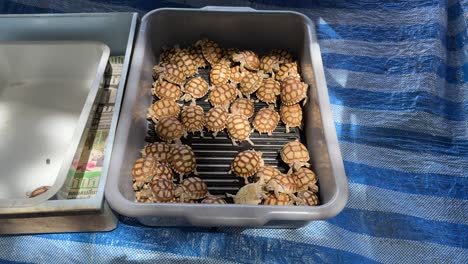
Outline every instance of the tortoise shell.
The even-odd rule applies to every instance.
[[[284,193],[279,193],[278,197],[277,197],[273,194],[268,194],[266,199],[263,200],[261,204],[264,205],[291,205],[292,203],[291,199],[289,195]]]
[[[213,90],[211,91],[209,95],[209,99],[210,103],[214,106],[229,106],[230,103],[236,98],[237,92],[236,88],[229,84],[223,84],[219,86],[215,86]]]
[[[203,129],[205,121],[204,120],[204,113],[203,108],[197,105],[189,105],[191,106],[186,106],[182,111],[181,116],[181,120],[186,132],[192,133]]]
[[[200,202],[203,204],[227,204],[225,200],[226,199],[224,199],[220,197],[212,196],[208,196]]]
[[[270,53],[270,55],[278,57],[279,60],[284,63],[291,63],[294,61],[293,58],[292,54],[285,50],[281,49],[273,49]]]
[[[306,147],[300,142],[296,140],[288,143],[283,146],[280,152],[281,159],[290,166],[296,162],[308,162],[310,158],[309,153]]]
[[[295,182],[292,178],[285,174],[281,174],[273,177],[268,183],[269,186],[273,186],[277,185],[281,187],[280,189],[276,190],[280,193],[285,193],[289,194],[296,193],[297,191],[297,186]]]
[[[156,172],[156,168],[157,163],[156,159],[150,156],[148,156],[137,159],[134,164],[131,173],[133,182],[135,183],[134,188],[136,189],[140,189],[145,182],[150,182],[151,180],[154,176]]]
[[[41,186],[35,189],[28,195],[30,199],[31,198],[32,198],[40,195],[46,192],[50,189],[50,186]]]
[[[280,113],[281,121],[285,124],[287,125],[287,131],[285,132],[289,133],[289,128],[294,127],[298,127],[302,126],[302,121],[303,115],[301,106],[298,104],[295,104],[291,105],[282,105],[280,109]]]
[[[262,84],[261,84],[256,92],[256,95],[259,100],[264,102],[267,103],[272,103],[276,104],[278,94],[279,96],[281,87],[279,82],[271,78],[267,78],[269,79],[263,79]]]
[[[176,101],[177,100],[181,97],[182,93],[182,92],[179,86],[164,80],[160,80],[153,83],[152,94],[156,96],[160,99],[164,99]]]
[[[260,181],[263,177],[263,182],[266,183],[272,178],[277,175],[280,175],[281,173],[278,169],[272,166],[261,166],[255,176],[256,180],[256,181]]]
[[[164,179],[159,179],[152,182],[151,181],[152,200],[155,202],[167,202],[171,200],[174,196],[174,187],[172,182]]]
[[[204,57],[211,65],[218,63],[222,58],[223,56],[223,51],[217,43],[213,41],[206,38],[200,40],[195,43],[195,46],[200,46]]]
[[[279,114],[275,111],[273,105],[270,105],[270,107],[265,107],[259,110],[256,115],[252,123],[253,127],[261,134],[262,133],[266,133],[271,136],[273,131],[274,131],[277,126],[279,122],[280,118]]]
[[[241,70],[243,66],[244,67],[249,70],[255,71],[259,70],[260,65],[260,61],[258,57],[253,51],[246,50],[235,54],[233,54],[232,59],[233,61],[242,63],[241,64]]]
[[[209,110],[205,115],[205,127],[210,131],[214,132],[218,132],[224,129],[225,128],[228,117],[228,113],[226,109],[221,107],[214,107]]]
[[[234,113],[241,114],[248,118],[252,117],[254,113],[254,104],[250,99],[244,98],[238,98],[231,104],[230,109],[231,113]]]
[[[229,80],[231,68],[225,63],[215,63],[217,64],[213,64],[210,73],[210,80],[212,85],[217,86],[227,83]]]
[[[316,185],[317,179],[315,173],[311,170],[303,167],[301,168],[291,174],[291,177],[296,183],[298,191],[302,191],[309,190],[314,192],[318,192],[318,186]]]
[[[261,152],[258,152],[254,150],[247,150],[241,152],[236,156],[231,164],[231,170],[236,176],[243,177],[248,177],[252,176],[257,173],[259,169],[262,165],[262,156]]]
[[[187,49],[178,49],[176,53],[171,58],[171,63],[177,65],[179,69],[183,72],[185,77],[190,77],[198,73],[198,67],[196,63],[193,59],[193,57]]]
[[[160,119],[156,126],[156,131],[159,137],[163,140],[167,142],[172,142],[172,141],[180,139],[180,138],[184,133],[184,128],[180,121],[177,118],[173,117],[167,117]]]
[[[191,97],[191,98],[198,99],[203,97],[208,93],[209,87],[208,83],[201,77],[197,77],[190,79],[184,86],[184,92],[188,93]]]
[[[240,84],[240,91],[241,91],[243,95],[248,96],[256,91],[262,85],[263,79],[259,74],[250,72],[244,72],[244,76],[241,81]]]
[[[192,45],[188,48],[188,52],[191,56],[193,61],[195,64],[197,68],[205,68],[209,65],[208,61],[204,58],[203,53],[201,47]]]
[[[180,107],[179,106],[175,101],[168,99],[163,99],[157,101],[150,106],[147,111],[147,118],[152,119],[156,124],[160,118],[172,116],[174,117],[178,117],[180,111]]]
[[[244,115],[238,114],[233,114],[228,117],[227,122],[227,130],[229,135],[232,139],[240,141],[247,140],[251,132],[251,129],[250,124],[248,120]]]
[[[281,100],[284,105],[291,105],[296,104],[305,98],[306,96],[307,89],[308,85],[304,83],[297,80],[296,78],[292,77],[286,77],[281,83],[281,90],[280,94]]]
[[[298,68],[297,63],[293,62],[295,63],[285,63],[281,64],[278,70],[275,75],[275,79],[279,81],[281,81],[286,78],[288,77],[292,77],[299,80],[300,82],[300,76],[298,72]]]
[[[154,181],[159,179],[163,179],[167,180],[171,182],[173,181],[174,177],[173,171],[171,169],[168,165],[164,163],[156,162],[155,168],[155,172],[153,177],[151,181]]]
[[[152,157],[158,161],[163,163],[167,163],[169,161],[169,157],[171,148],[169,147],[171,146],[166,143],[162,142],[154,142],[156,143],[151,143],[146,145],[141,151],[141,153],[143,157],[148,156]]]
[[[320,202],[319,198],[317,194],[311,191],[307,190],[303,191],[301,191],[297,193],[297,197],[300,202],[298,205],[315,206],[320,204]]]
[[[196,162],[195,155],[190,146],[186,145],[172,145],[171,150],[170,164],[173,170],[180,175],[188,175],[196,170],[197,163]]]
[[[166,64],[170,62],[172,58],[176,53],[176,49],[173,47],[162,47],[160,55],[159,60],[162,64]]]
[[[270,55],[265,55],[261,57],[260,62],[260,70],[264,71],[266,73],[273,73],[275,70],[275,72],[279,70],[279,65],[281,61],[280,60],[278,56],[276,55],[268,54]]]
[[[244,76],[244,71],[243,73],[240,69],[240,66],[234,66],[230,68],[230,70],[229,81],[234,84],[239,84]]]
[[[185,81],[186,76],[184,71],[178,65],[174,64],[168,64],[164,66],[164,70],[161,74],[160,76],[165,80],[171,83],[178,85],[183,85]]]
[[[208,196],[208,188],[206,184],[203,180],[198,177],[190,177],[183,180],[178,188],[178,191],[177,191],[175,196],[180,197],[184,196],[182,200],[188,199],[193,200],[202,199]]]

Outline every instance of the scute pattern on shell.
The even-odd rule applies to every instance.
[[[280,111],[281,121],[287,125],[289,127],[300,127],[302,124],[302,119],[303,115],[301,106],[298,104],[294,104],[289,106],[285,105],[281,105]]]
[[[160,80],[153,83],[153,85],[152,94],[156,96],[160,99],[164,99],[176,101],[177,100],[181,97],[182,93],[182,92],[179,86],[164,80]]]
[[[188,50],[184,49],[178,49],[176,53],[171,59],[171,63],[177,65],[179,69],[183,72],[185,77],[189,77],[194,75],[198,73],[198,69],[197,64],[196,64]]]
[[[244,116],[240,114],[235,114],[230,116],[229,115],[227,122],[227,127],[228,133],[231,138],[235,140],[241,141],[246,140],[249,136],[251,132],[251,128],[248,119]]]
[[[261,101],[265,102],[266,103],[276,103],[277,99],[277,96],[280,95],[280,91],[281,87],[279,82],[271,78],[263,79],[262,83],[256,92],[257,98]]]
[[[173,182],[163,179],[159,179],[157,180],[152,182],[151,184],[151,188],[153,195],[153,201],[156,202],[165,202],[170,201],[174,196]]]
[[[234,66],[230,68],[230,70],[229,81],[234,84],[239,84],[244,76],[244,71],[243,73],[240,69],[240,66]]]
[[[210,80],[212,85],[218,86],[227,83],[229,80],[230,72],[231,70],[227,64],[223,63],[217,63],[213,65],[212,66],[210,73]]]
[[[306,97],[307,85],[308,84],[303,83],[292,77],[286,77],[281,84],[281,95],[280,93],[282,103],[285,105],[292,105],[297,103],[304,99]]]
[[[201,46],[202,52],[203,55],[208,62],[212,65],[219,62],[222,58],[223,56],[223,52],[219,45],[215,42],[211,40],[205,38],[194,44],[197,46]]]
[[[281,159],[286,163],[290,165],[296,162],[308,162],[310,158],[309,153],[307,149],[301,142],[297,141],[293,141],[288,143],[283,146],[280,152]]]
[[[187,145],[171,145],[171,152],[170,163],[173,170],[179,174],[183,175],[187,175],[195,171],[197,166],[194,152],[193,152],[191,147]]]
[[[214,196],[208,196],[200,202],[203,204],[226,204],[226,202],[223,198]]]
[[[152,181],[153,181],[160,179],[164,179],[169,181],[172,182],[174,177],[173,173],[171,169],[168,165],[164,163],[156,162],[156,165],[154,166],[155,170],[154,177],[153,175]]]
[[[208,84],[203,78],[199,77],[197,77],[190,79],[184,86],[184,91],[189,94],[194,98],[197,99],[201,98],[207,94],[209,89],[209,85]]]
[[[279,192],[291,194],[292,193],[296,193],[297,191],[297,186],[295,182],[292,178],[287,175],[283,174],[281,174],[273,177],[268,184],[274,182],[283,188],[281,189],[283,190],[278,190]]]
[[[239,153],[234,159],[231,165],[231,171],[236,175],[240,177],[248,177],[252,176],[257,173],[261,165],[261,155],[257,152],[253,150],[247,150]]]
[[[315,173],[311,170],[307,168],[299,168],[299,169],[291,174],[291,178],[293,179],[297,186],[298,191],[304,191],[309,189],[317,190],[318,192],[318,187],[314,185],[317,183],[317,179]]]
[[[248,96],[256,91],[261,86],[263,79],[259,74],[250,72],[245,72],[243,77],[240,83],[240,91],[241,91],[243,95]]]
[[[152,157],[146,156],[148,157],[143,157],[136,160],[133,166],[132,171],[132,178],[134,182],[141,183],[147,182],[151,180],[157,171],[155,170],[156,160]]]
[[[180,109],[179,105],[174,101],[169,99],[163,99],[157,101],[151,105],[148,109],[147,114],[147,118],[149,118],[156,122],[161,118],[171,116],[176,117],[179,115]]]
[[[266,73],[273,73],[274,70],[277,71],[279,70],[279,63],[281,62],[278,56],[277,55],[273,55],[269,54],[271,55],[265,55],[261,57],[260,62],[260,70],[264,71]]]
[[[285,50],[279,49],[273,49],[270,53],[270,55],[273,55],[278,57],[278,59],[284,63],[290,63],[294,61],[293,58],[292,54]]]
[[[253,51],[246,50],[240,52],[233,55],[232,60],[236,62],[240,62],[246,69],[250,70],[255,71],[259,70],[260,65],[260,61],[258,57]]]
[[[171,148],[169,147],[171,146],[166,143],[162,142],[154,142],[156,143],[151,143],[146,145],[142,150],[141,153],[143,157],[148,156],[152,157],[157,161],[164,163],[166,163],[169,161],[169,157]]]
[[[298,70],[297,63],[283,63],[285,64],[281,64],[278,71],[276,72],[275,77],[276,80],[281,81],[286,78],[288,77],[292,77],[299,80],[300,82],[300,76],[298,72]]]
[[[205,121],[204,120],[204,113],[203,108],[197,105],[189,105],[191,106],[186,106],[182,111],[181,116],[181,120],[186,132],[193,132],[202,130],[204,126]]]
[[[248,118],[252,117],[254,113],[254,103],[250,100],[246,98],[238,98],[231,104],[230,109],[231,113],[236,113],[241,114]]]
[[[194,199],[193,200],[201,199],[205,198],[208,194],[208,188],[206,184],[203,180],[198,177],[191,177],[187,178],[182,181],[181,186],[183,189],[185,193],[184,194],[188,195],[188,196],[184,198]]]
[[[172,142],[173,140],[180,139],[180,137],[184,134],[184,130],[183,126],[177,118],[173,117],[164,117],[166,118],[162,118],[157,124],[156,127],[156,131],[159,137],[163,140],[167,142]]]
[[[199,46],[190,46],[188,50],[189,54],[191,55],[194,62],[197,68],[204,68],[208,66],[208,60],[207,62],[203,55],[202,50]]]
[[[224,129],[228,118],[228,114],[227,110],[221,107],[215,107],[213,108],[212,108],[206,113],[205,118],[205,125],[208,130],[214,132],[218,132]]]
[[[185,81],[186,76],[183,70],[176,65],[174,64],[168,64],[164,66],[164,70],[162,74],[160,76],[167,81],[171,83],[179,85],[183,85]]]
[[[256,180],[259,181],[262,177],[265,184],[266,183],[272,178],[277,175],[280,175],[281,173],[278,169],[272,166],[263,166],[259,168],[259,169],[255,176],[256,176]]]
[[[260,133],[268,133],[270,136],[277,126],[279,122],[280,118],[279,114],[273,109],[275,108],[268,107],[264,107],[258,111],[252,123],[253,127]]]
[[[237,93],[236,89],[231,85],[229,84],[222,84],[224,85],[217,86],[211,91],[209,95],[209,99],[210,103],[214,106],[226,106],[230,104],[236,97]]]
[[[291,200],[289,195],[288,194],[280,193],[279,194],[277,198],[274,194],[268,194],[266,200],[265,198],[262,202],[263,205],[289,205],[291,204]]]
[[[297,193],[297,197],[300,201],[301,199],[301,204],[297,204],[300,205],[315,206],[320,204],[320,201],[318,195],[310,191],[306,190],[305,191],[301,191]]]

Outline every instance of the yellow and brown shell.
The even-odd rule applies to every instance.
[[[160,79],[161,78],[169,82],[180,86],[184,84],[186,77],[185,73],[184,72],[180,67],[175,64],[168,64],[164,66],[164,70],[163,71],[160,75]]]
[[[154,176],[156,172],[156,168],[157,162],[153,157],[147,156],[148,157],[143,157],[136,160],[133,166],[131,174],[132,174],[132,179],[135,184],[134,185],[134,189],[140,189],[144,183],[148,182],[152,181],[151,180]]]
[[[202,50],[200,46],[197,46],[193,45],[188,48],[188,51],[192,58],[197,68],[205,68],[209,65],[208,61],[204,58]]]
[[[206,38],[200,40],[195,43],[195,46],[200,46],[202,51],[202,53],[205,59],[212,65],[219,62],[222,59],[223,55],[223,51],[217,43],[213,41]]]
[[[308,162],[310,159],[309,153],[306,147],[300,142],[296,140],[288,143],[283,146],[280,152],[281,159],[287,164],[291,166],[292,165],[297,162]]]
[[[183,72],[185,77],[190,77],[198,73],[198,67],[192,56],[188,50],[186,49],[178,49],[175,55],[173,55],[171,59],[171,63],[177,65],[179,69]]]
[[[268,194],[266,199],[263,200],[261,204],[264,205],[292,205],[292,203],[291,199],[289,195],[284,193],[279,193],[278,197],[277,197],[273,194]]]
[[[292,105],[282,105],[280,109],[280,114],[281,120],[285,125],[286,123],[286,132],[289,133],[289,128],[297,127],[301,127],[302,125],[302,121],[303,115],[301,106],[298,104],[294,104]]]
[[[280,175],[281,173],[278,169],[272,166],[261,166],[255,176],[256,180],[256,181],[260,181],[262,179],[264,183],[267,183],[272,178],[277,175]]]
[[[225,84],[229,81],[230,73],[230,68],[228,64],[223,62],[213,64],[210,72],[210,80],[212,85],[217,86],[224,84]]]
[[[232,101],[234,101],[237,95],[237,90],[230,84],[223,84],[219,86],[215,86],[214,88],[210,93],[208,98],[210,102],[213,106],[221,106],[225,107],[229,106]]]
[[[320,202],[319,198],[317,194],[311,191],[307,190],[303,191],[299,191],[297,194],[297,197],[300,202],[295,204],[299,205],[310,206],[315,206],[320,204]]]
[[[248,96],[256,91],[262,85],[263,79],[261,75],[256,73],[250,72],[244,72],[244,76],[241,81],[240,84],[240,91],[241,91],[243,95]]]
[[[170,163],[173,170],[180,175],[188,175],[191,173],[196,171],[196,166],[197,166],[196,162],[195,155],[191,147],[187,145],[178,145],[176,144],[171,146],[171,152]]]
[[[291,105],[299,103],[302,100],[306,97],[306,94],[308,85],[304,83],[297,80],[296,78],[292,77],[286,77],[281,83],[281,91],[280,95],[282,103],[285,105]]]
[[[281,62],[279,58],[277,55],[273,55],[269,54],[270,55],[265,55],[261,57],[260,62],[260,70],[261,70],[266,73],[271,73],[276,72],[279,70],[279,66],[282,61]]]
[[[262,83],[256,92],[256,95],[259,100],[264,102],[268,104],[268,103],[272,103],[276,104],[277,98],[277,96],[281,94],[280,93],[281,87],[279,82],[271,78],[267,78],[269,79],[263,79]]]
[[[224,49],[223,50],[223,57],[222,59],[226,61],[231,61],[234,54],[238,53],[239,51],[238,49],[234,48],[226,48]]]
[[[235,54],[233,54],[232,59],[233,61],[242,63],[241,64],[241,69],[244,68],[250,70],[255,71],[259,70],[260,65],[260,61],[258,57],[253,51],[246,50]]]
[[[303,191],[308,190],[312,191],[316,193],[318,192],[318,186],[316,185],[317,179],[315,173],[311,170],[307,168],[301,167],[303,168],[300,168],[296,171],[292,173],[290,177],[296,182],[297,187],[298,191]]]
[[[222,197],[212,196],[208,196],[200,202],[203,204],[227,204],[225,200],[226,199],[220,198]]]
[[[174,101],[170,99],[163,99],[157,101],[150,106],[147,111],[147,118],[152,120],[157,123],[159,119],[165,117],[173,116],[174,117],[178,117],[180,110],[180,106]]]
[[[224,129],[225,128],[228,117],[228,113],[226,109],[221,107],[212,107],[205,115],[205,127],[210,131],[214,132],[218,132]]]
[[[230,137],[233,141],[242,141],[246,140],[248,141],[252,144],[249,138],[251,131],[250,122],[249,124],[248,118],[243,115],[239,114],[233,114],[228,117],[226,127],[227,125],[227,130]]]
[[[268,106],[270,107],[265,107],[259,110],[256,115],[252,123],[253,127],[261,134],[262,133],[266,133],[271,136],[273,131],[275,130],[279,122],[280,118],[279,114],[275,111],[273,105]]]
[[[203,97],[208,93],[209,87],[208,83],[201,77],[197,77],[190,79],[184,86],[184,92],[190,95],[190,98],[185,98],[189,100],[185,100],[188,101],[191,99],[198,99]]]
[[[155,128],[156,132],[161,139],[169,143],[175,140],[177,140],[181,138],[184,133],[184,128],[182,124],[177,118],[173,117],[167,117],[160,119]]]
[[[248,118],[252,117],[254,113],[254,104],[250,99],[244,98],[238,98],[231,104],[230,109],[231,113],[234,113],[241,114]]]
[[[248,177],[252,176],[257,173],[260,167],[263,166],[262,153],[254,150],[247,150],[241,152],[236,156],[231,164],[231,170],[236,176],[243,177]]]
[[[156,96],[160,99],[164,99],[176,101],[177,100],[181,97],[182,93],[182,92],[179,86],[164,80],[160,80],[153,83],[152,94]]]
[[[182,200],[190,199],[191,200],[195,200],[202,199],[208,196],[208,188],[206,184],[203,180],[198,177],[191,177],[184,179],[178,187],[178,193],[177,191],[175,196],[180,197],[184,196]]]
[[[170,151],[171,150],[170,145],[164,142],[157,142],[153,143],[150,143],[145,146],[141,151],[142,156],[144,157],[148,156],[153,158],[157,161],[162,163],[166,163],[169,161]]]
[[[172,57],[172,56],[176,54],[176,49],[173,47],[162,47],[160,55],[159,60],[161,64],[166,64],[170,62]]]
[[[272,186],[271,183],[274,182],[276,182],[274,183],[282,188],[283,189],[277,191],[281,193],[285,193],[289,194],[296,193],[297,191],[297,186],[295,182],[292,178],[285,174],[275,175],[268,183],[271,187]]]
[[[271,55],[278,57],[278,59],[284,63],[290,63],[294,61],[291,53],[285,50],[281,49],[274,49],[270,52],[270,56]]]
[[[203,108],[197,105],[195,105],[185,106],[181,113],[181,120],[186,132],[191,133],[203,130],[204,125],[205,121],[204,120],[204,113]]]
[[[164,179],[159,179],[152,182],[151,181],[152,200],[155,202],[167,202],[173,199],[174,195],[174,186],[172,182]]]
[[[244,71],[243,73],[240,69],[240,66],[237,65],[230,68],[230,70],[229,81],[234,84],[239,84],[244,76]]]
[[[155,172],[153,177],[151,181],[159,180],[160,179],[164,179],[172,182],[174,178],[174,175],[172,170],[169,166],[168,164],[164,163],[156,162],[155,168]]]
[[[289,77],[294,77],[294,78],[299,80],[300,82],[300,78],[301,78],[298,72],[298,68],[297,63],[293,62],[295,63],[285,63],[281,64],[278,70],[275,75],[275,79],[279,81],[281,81],[286,78]]]

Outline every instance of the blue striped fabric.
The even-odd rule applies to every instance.
[[[8,0],[0,2],[0,12],[5,13],[128,11],[146,12],[159,7],[199,7],[207,5],[245,5],[260,9],[285,9],[303,12],[316,22],[336,127],[350,188],[349,202],[341,214],[327,221],[318,221],[298,230],[245,229],[225,228],[217,231],[177,228],[150,228],[141,226],[133,219],[121,217],[117,230],[105,233],[63,234],[27,236],[7,236],[0,238],[0,258],[7,263],[42,262],[153,262],[184,263],[189,262],[214,263],[468,263],[468,36],[467,32],[468,0],[390,0],[282,1],[274,0],[252,1],[181,1],[106,0],[48,1]]]

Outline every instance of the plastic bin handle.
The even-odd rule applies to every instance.
[[[205,10],[211,10],[228,11],[247,11],[251,12],[253,11],[257,11],[256,9],[249,7],[228,6],[227,6],[206,6],[200,9]]]
[[[251,217],[227,216],[222,216],[214,215],[213,213],[205,212],[198,210],[190,210],[190,212],[185,215],[187,220],[194,226],[244,226],[259,227],[264,226],[267,221],[267,219],[263,217]]]

